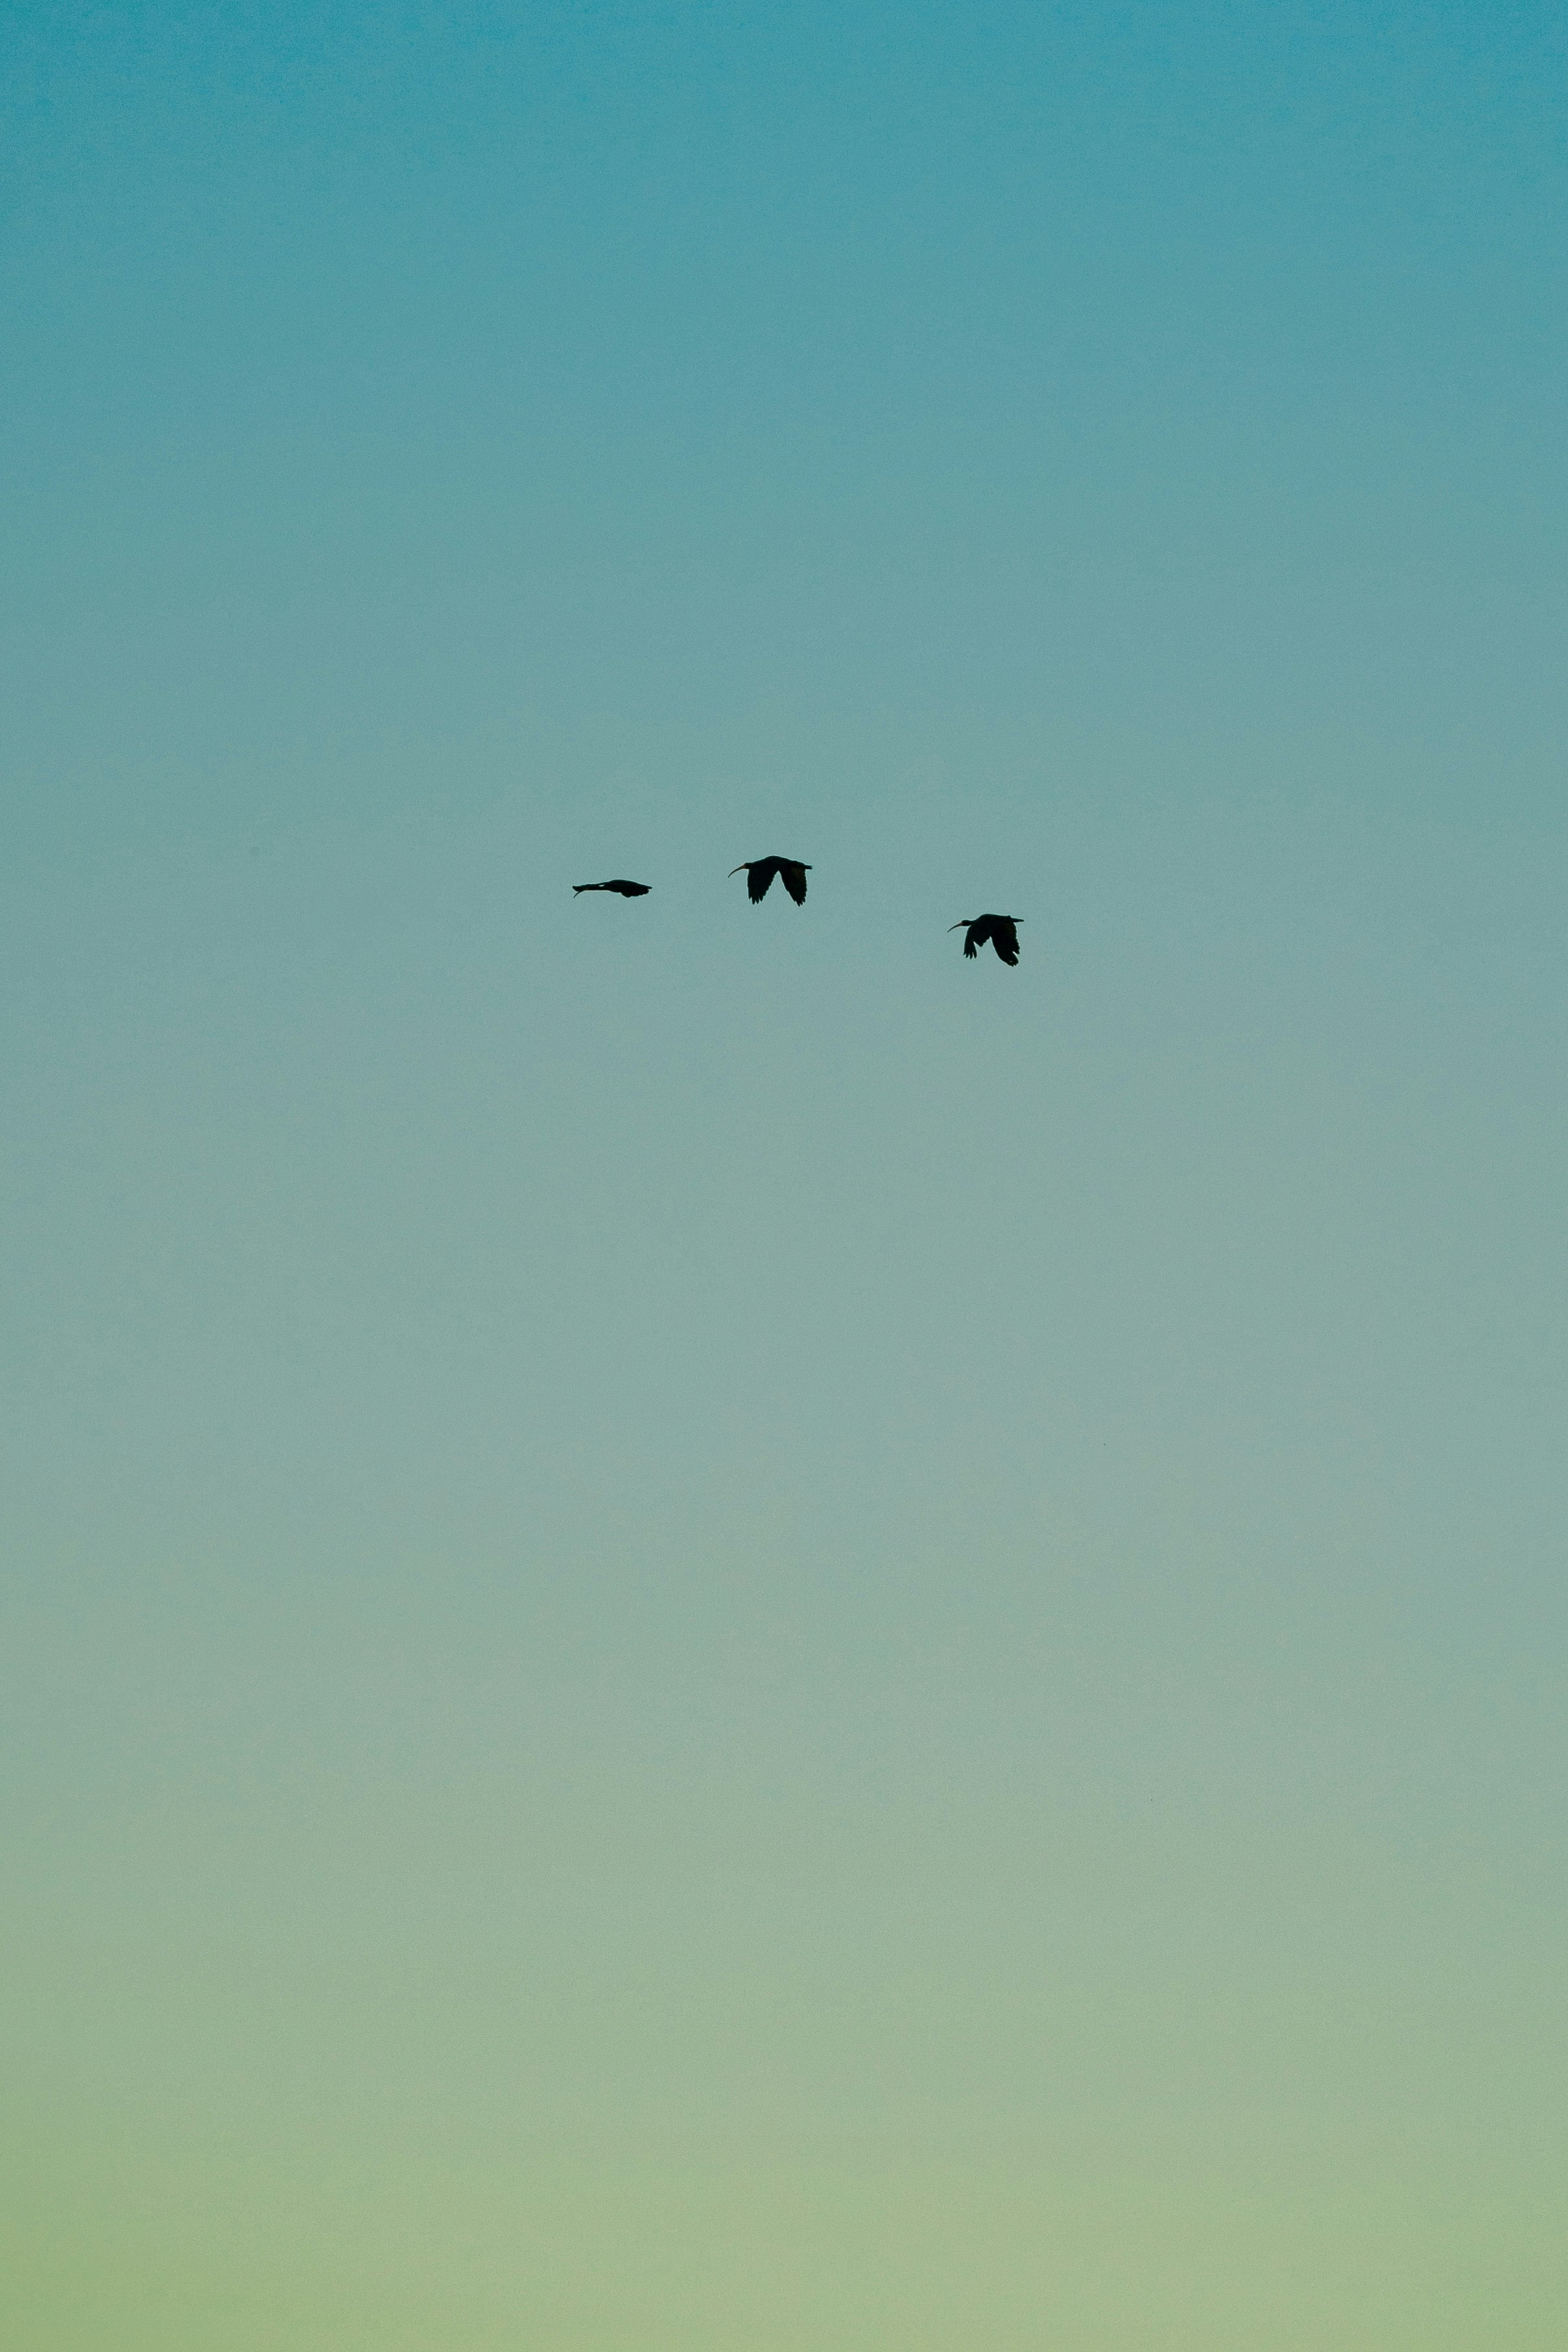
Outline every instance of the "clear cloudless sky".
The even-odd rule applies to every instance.
[[[0,1643],[5,2338],[32,2352],[1552,2352],[1565,2340],[1568,1331],[1563,577],[1568,37],[1556,0],[1074,0],[29,5],[5,10],[0,291],[4,1573]],[[773,850],[813,861],[807,905],[750,905],[729,867]],[[1020,966],[964,962],[950,923],[992,908],[1024,918]],[[610,874],[653,885],[640,902],[570,894]]]

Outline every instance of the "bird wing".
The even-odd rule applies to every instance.
[[[746,867],[749,895],[752,903],[759,903],[765,896],[778,870],[778,860],[772,858],[766,858],[751,864]]]
[[[963,952],[966,958],[973,959],[976,957],[979,946],[988,935],[988,927],[983,919],[967,927],[964,933]]]
[[[806,895],[807,886],[805,866],[799,862],[780,860],[778,866],[778,870],[784,886],[798,907],[804,904]]]
[[[1007,965],[1015,965],[1018,962],[1019,946],[1015,921],[1010,919],[993,919],[991,926],[992,942],[999,958]]]
[[[604,886],[627,898],[648,894],[650,886],[645,886],[625,879],[619,879]]]

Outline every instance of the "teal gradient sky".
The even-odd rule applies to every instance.
[[[1552,2352],[1564,2341],[1564,1507],[1568,1502],[1568,830],[1563,799],[1567,33],[1556,5],[290,6],[9,9],[3,132],[0,1006],[5,1096],[0,1641],[0,2253],[19,2352]],[[730,866],[775,848],[814,862],[808,904],[749,907]],[[965,964],[946,925],[991,907],[1025,918],[1019,969]],[[627,873],[647,900],[572,899],[570,883]]]

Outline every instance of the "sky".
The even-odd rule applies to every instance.
[[[0,1298],[0,2158],[12,2340],[41,2352],[1454,2352],[1562,2343],[1568,1322],[1563,591],[1566,30],[1539,5],[32,5],[6,11],[0,205],[2,1295]],[[733,865],[774,851],[812,861],[808,900],[749,906]],[[1021,918],[1021,963],[965,962],[950,923],[993,908]],[[610,874],[652,885],[644,900],[571,895]]]

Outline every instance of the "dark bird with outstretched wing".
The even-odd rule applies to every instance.
[[[625,879],[613,879],[595,884],[574,886],[574,895],[580,895],[585,892],[603,891],[616,893],[628,898],[648,894],[650,887]]]
[[[743,871],[747,873],[749,896],[753,904],[759,903],[766,895],[775,877],[781,877],[785,888],[797,906],[804,905],[807,887],[805,877],[810,868],[807,865],[775,855],[754,861],[746,862],[731,870],[731,875]]]
[[[998,958],[1010,966],[1016,966],[1018,961],[1019,946],[1016,926],[1022,919],[985,914],[979,918],[967,919],[949,928],[965,929],[963,951],[966,958],[976,958],[979,948],[988,941],[992,944]]]

